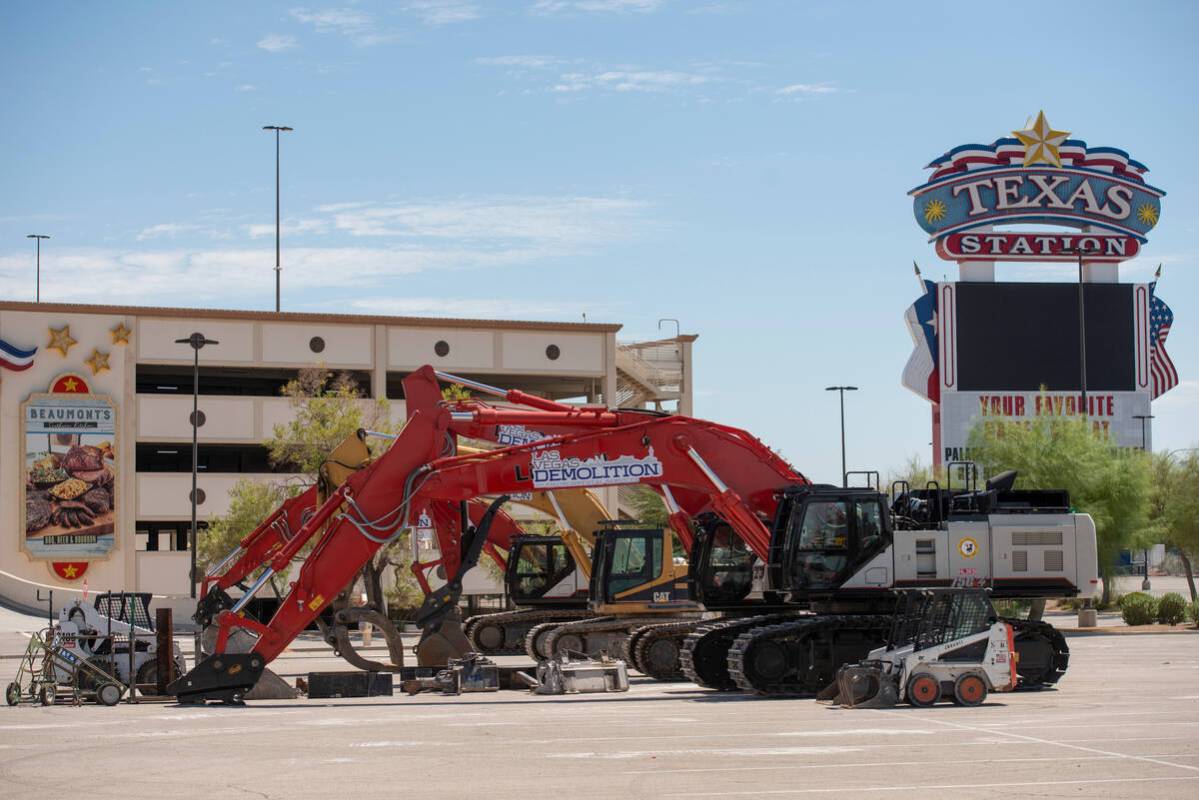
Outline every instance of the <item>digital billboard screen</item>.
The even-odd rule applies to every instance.
[[[1079,305],[1077,283],[956,283],[956,330],[958,389],[963,391],[1020,390],[1078,390],[1080,386]],[[1084,289],[1088,391],[1134,391],[1136,341],[1132,284],[1085,284]]]

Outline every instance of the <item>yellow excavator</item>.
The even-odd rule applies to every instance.
[[[505,587],[517,610],[472,616],[463,625],[472,650],[485,654],[526,654],[540,661],[561,653],[632,658],[625,645],[629,633],[644,625],[695,619],[703,609],[688,598],[686,561],[675,557],[675,537],[669,529],[647,526],[639,522],[607,520],[606,510],[589,490],[573,489],[534,493],[516,502],[555,517],[560,528],[558,535],[521,535],[512,539],[506,558]],[[664,679],[681,678],[677,652],[664,652],[662,647],[648,651],[646,664],[631,663],[638,671]]]

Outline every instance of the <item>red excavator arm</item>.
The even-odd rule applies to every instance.
[[[236,699],[256,682],[261,671],[329,602],[379,548],[413,526],[421,513],[441,502],[457,503],[488,495],[505,495],[544,489],[640,484],[653,487],[672,499],[679,514],[694,515],[709,509],[717,512],[760,557],[766,559],[770,536],[767,524],[777,505],[776,492],[783,486],[807,481],[757,439],[739,429],[682,416],[568,407],[546,401],[533,411],[493,408],[477,401],[448,406],[442,402],[435,372],[426,366],[404,379],[409,417],[395,444],[383,455],[348,478],[287,543],[275,552],[266,571],[239,603],[244,603],[273,572],[282,569],[316,532],[329,523],[269,625],[236,616],[237,606],[220,614],[216,653],[170,687],[181,700]],[[454,455],[456,435],[488,439],[502,425],[526,425],[541,433],[565,432],[538,442],[462,456]],[[228,632],[240,626],[260,637],[250,654],[225,654]],[[486,515],[474,536],[487,536],[492,515]]]
[[[199,588],[200,599],[193,619],[202,627],[210,625],[217,612],[234,604],[227,594],[228,589],[244,581],[272,555],[299,532],[306,517],[310,517],[317,505],[317,487],[313,485],[297,495],[287,499],[240,542],[238,546],[222,562],[211,568],[201,581]]]

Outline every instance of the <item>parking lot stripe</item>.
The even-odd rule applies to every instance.
[[[1174,782],[1199,780],[1199,776],[1176,776],[1166,777],[1091,779],[981,783],[943,784],[919,784],[855,787],[831,787],[771,790],[704,792],[693,792],[668,794],[664,797],[745,796],[787,795],[792,794],[884,792],[931,790],[973,790],[991,788],[1022,788],[1050,786]]]
[[[1140,761],[1192,771],[1199,772],[1199,767],[1175,763],[1151,757],[1125,754],[1112,751],[1072,744],[1034,737],[1002,730],[990,729],[932,718],[926,720],[933,723],[964,730],[993,734],[1045,745],[1063,747],[1104,755],[1119,756],[1126,759]],[[892,716],[899,716],[898,712],[888,711],[880,709],[869,709],[878,714]]]
[[[981,764],[988,763],[1079,762],[1120,760],[1121,756],[1087,756],[1033,757],[1003,758],[976,758],[956,760],[939,759],[922,761],[918,760],[887,761],[833,762],[826,763],[771,765],[770,770],[838,769],[849,767],[898,767],[930,765]],[[763,769],[761,764],[743,766],[726,767],[631,770],[623,774],[661,774],[759,771]],[[1171,754],[1162,754],[1154,757],[1169,757]]]

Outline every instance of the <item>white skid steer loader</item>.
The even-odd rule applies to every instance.
[[[126,686],[136,680],[142,693],[155,693],[152,687],[157,681],[157,643],[149,609],[150,594],[145,593],[105,593],[97,596],[93,606],[77,599],[60,610],[58,623],[53,632],[54,644],[116,679]],[[172,643],[172,658],[177,676],[186,672],[186,662],[178,643]],[[71,663],[60,661],[55,665],[56,677],[63,682],[70,682]],[[134,650],[132,660],[129,653],[131,640]],[[90,689],[89,677],[85,682]]]
[[[834,683],[820,694],[822,698],[850,708],[886,708],[905,701],[914,706],[929,707],[946,697],[961,706],[981,705],[988,693],[1014,690],[1017,681],[1016,660],[1012,627],[999,619],[984,589],[901,590],[888,644],[871,652],[862,663],[842,666]]]

